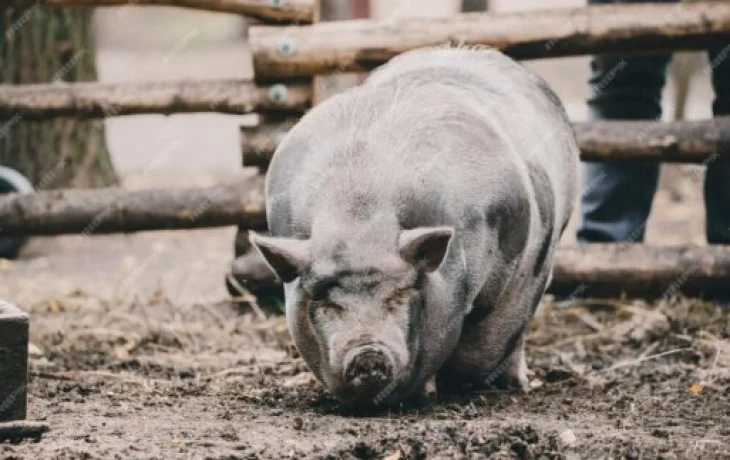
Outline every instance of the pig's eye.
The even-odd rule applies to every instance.
[[[326,317],[332,318],[340,316],[344,312],[344,308],[342,306],[329,302],[316,302],[315,307],[318,313]]]
[[[387,308],[392,311],[397,309],[408,303],[414,294],[414,289],[400,289],[394,293],[387,299],[386,304]]]

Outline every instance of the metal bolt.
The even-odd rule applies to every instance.
[[[281,104],[286,102],[288,98],[288,91],[287,87],[283,84],[274,84],[269,88],[268,95],[270,101],[277,104]]]
[[[281,55],[286,56],[290,56],[294,55],[296,51],[296,47],[294,42],[295,41],[287,37],[283,37],[285,38],[280,39],[277,45],[277,50]]]
[[[277,8],[277,9],[282,7],[286,2],[286,0],[271,0],[271,3],[272,7]]]

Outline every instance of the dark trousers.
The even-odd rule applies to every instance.
[[[660,164],[652,163],[616,163],[584,163],[583,168],[583,183],[580,206],[581,216],[577,237],[582,242],[643,241],[646,222],[657,186]],[[588,101],[590,118],[595,120],[621,119],[625,120],[656,119],[661,118],[661,93],[665,83],[670,54],[651,55],[612,55],[594,56],[591,62],[591,75],[589,82],[593,93]],[[707,241],[713,244],[730,244],[730,162],[710,159],[707,164],[704,186]],[[715,99],[713,105],[714,116],[730,115],[730,44],[708,49]],[[589,4],[616,3],[637,3],[634,1],[588,0]]]

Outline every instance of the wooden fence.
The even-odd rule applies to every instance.
[[[249,27],[255,77],[253,81],[208,81],[167,83],[109,84],[90,83],[0,86],[0,119],[40,120],[56,117],[103,117],[150,113],[166,114],[192,112],[257,113],[262,121],[258,126],[242,128],[243,164],[264,170],[276,147],[299,116],[320,99],[315,79],[321,74],[371,70],[397,54],[418,47],[443,44],[488,45],[519,59],[528,59],[612,52],[631,53],[700,49],[719,44],[730,44],[730,2],[698,2],[665,4],[606,5],[522,13],[471,13],[436,19],[360,20],[320,23],[318,0],[9,0],[3,7],[55,7],[131,5],[175,6],[246,15],[263,24]],[[44,191],[28,195],[0,195],[0,235],[48,235],[68,233],[99,233],[237,225],[240,229],[236,242],[236,256],[242,256],[251,250],[246,234],[247,229],[265,230],[262,173],[245,181],[198,189],[129,191],[121,189]],[[648,297],[677,293],[692,295],[728,294],[730,274],[730,247],[651,247],[640,243],[559,248],[551,292],[564,297],[633,295]],[[669,123],[642,121],[578,123],[574,125],[584,161],[649,161],[702,163],[727,160],[730,155],[730,117],[702,121]],[[244,284],[272,287],[276,282],[270,274],[249,280],[246,273],[235,272],[234,277]]]

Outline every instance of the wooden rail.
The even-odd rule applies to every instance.
[[[261,80],[338,72],[365,71],[382,64],[397,54],[416,48],[451,43],[492,46],[515,58],[522,59],[616,52],[667,51],[697,49],[730,42],[730,2],[684,2],[671,4],[600,5],[580,8],[510,13],[471,13],[442,18],[403,19],[379,21],[361,20],[326,22],[301,27],[250,27],[250,36],[256,78]]]
[[[19,118],[26,121],[65,117],[91,118],[138,114],[164,114],[198,112],[217,112],[239,114],[261,111],[288,112],[302,112],[311,106],[312,94],[311,84],[278,84],[259,86],[250,81],[232,80],[204,81],[105,84],[97,83],[62,83],[23,85],[0,85],[0,120]]]
[[[74,7],[141,6],[146,5],[179,7],[243,15],[270,23],[309,23],[313,22],[315,11],[315,0],[6,0],[2,6],[7,7],[32,8],[37,6],[52,7]]]
[[[645,298],[656,298],[680,294],[695,297],[718,297],[730,299],[730,246],[691,246],[663,247],[637,243],[633,244],[595,244],[561,248],[557,251],[553,282],[548,291],[559,297],[619,297],[623,295]]]
[[[72,233],[91,234],[141,231],[146,230],[181,229],[237,225],[247,228],[265,229],[265,210],[263,192],[263,177],[256,176],[245,180],[204,188],[182,189],[161,189],[131,191],[113,187],[100,189],[43,191],[26,195],[16,194],[0,195],[0,236],[33,235],[55,235]]]
[[[730,115],[701,121],[660,122],[646,121],[608,121],[577,123],[573,125],[577,140],[581,150],[581,160],[598,162],[615,161],[644,161],[700,163],[730,158]],[[273,124],[240,128],[244,166],[254,166],[265,170],[276,148],[293,124],[294,120]]]
[[[547,291],[562,299],[622,297],[657,298],[682,294],[697,297],[718,297],[730,299],[730,246],[683,246],[671,247],[651,246],[643,244],[591,244],[589,245],[559,247],[556,256],[553,280]],[[269,293],[281,288],[270,269],[257,261],[255,253],[250,253],[233,262],[231,275],[242,285],[257,293]]]

